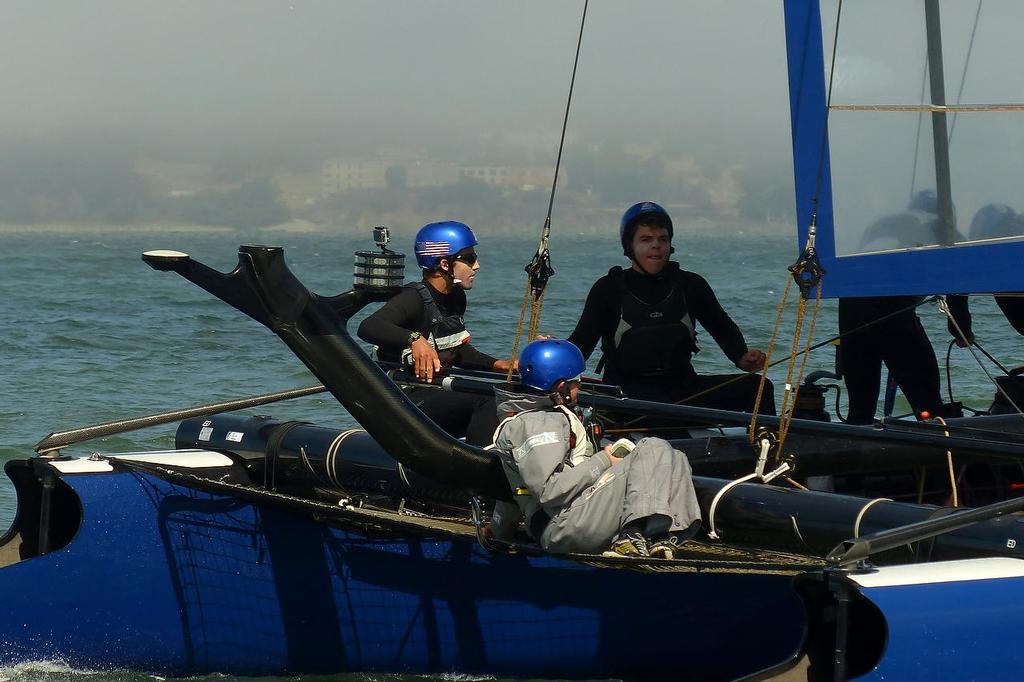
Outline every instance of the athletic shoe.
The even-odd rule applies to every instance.
[[[681,548],[683,542],[680,542],[676,536],[671,536],[655,541],[651,546],[649,551],[651,557],[662,559],[675,559],[677,551]]]
[[[696,536],[701,528],[701,523],[699,519],[692,523],[690,527],[682,531],[673,532],[654,541],[650,548],[650,556],[657,558],[668,559],[672,559],[677,558],[686,542]]]
[[[645,558],[650,556],[648,541],[640,532],[634,531],[629,531],[617,537],[613,542],[610,548],[603,553],[603,556],[612,557],[626,557]]]

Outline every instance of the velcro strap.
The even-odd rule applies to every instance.
[[[552,518],[543,508],[539,508],[532,516],[528,525],[530,534],[534,539],[538,541]]]

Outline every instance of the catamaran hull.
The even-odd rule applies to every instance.
[[[80,529],[67,547],[1,569],[0,664],[57,658],[79,668],[143,670],[161,674],[270,674],[360,671],[434,673],[450,671],[508,676],[571,678],[656,678],[731,679],[772,665],[798,649],[803,638],[803,609],[788,576],[699,573],[647,573],[593,568],[557,558],[489,553],[469,538],[396,536],[322,524],[308,515],[181,486],[139,471],[62,476],[83,508]]]

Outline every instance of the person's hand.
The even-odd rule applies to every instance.
[[[975,343],[975,338],[973,333],[968,332],[966,340],[958,334],[954,335],[954,340],[957,347],[964,348]]]
[[[607,444],[603,449],[608,456],[613,466],[621,462],[623,458],[613,455],[613,444]]]
[[[493,370],[497,372],[507,372],[511,369],[513,372],[518,371],[518,359],[512,361],[503,359],[499,359],[494,362],[493,366]]]
[[[556,337],[549,335],[539,334],[535,336],[534,340],[537,341],[549,340],[554,338]]]
[[[766,359],[766,354],[762,351],[758,349],[751,349],[741,357],[737,363],[737,366],[744,371],[751,372],[760,371],[764,366]]]
[[[420,337],[413,342],[410,347],[414,363],[414,369],[417,379],[424,380],[431,383],[435,372],[439,372],[441,368],[441,363],[437,351],[427,339]]]

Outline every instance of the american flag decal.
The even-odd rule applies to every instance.
[[[416,254],[424,256],[444,256],[450,253],[450,242],[425,241],[415,243],[415,250]]]

